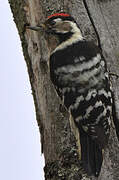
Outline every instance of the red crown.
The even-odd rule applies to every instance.
[[[56,13],[54,14],[53,14],[49,16],[48,15],[48,19],[52,17],[58,16],[62,16],[66,17],[67,16],[71,16],[69,14],[61,13]]]

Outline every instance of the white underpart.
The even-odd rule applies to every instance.
[[[53,52],[52,53],[56,52],[58,50],[64,49],[66,47],[70,45],[79,41],[79,40],[83,40],[84,39],[79,28],[77,27],[76,23],[68,21],[64,21],[69,23],[70,23],[70,24],[72,28],[71,32],[73,32],[73,34],[70,39],[67,40],[63,42],[58,46],[57,46]]]

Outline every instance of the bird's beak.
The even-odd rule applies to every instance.
[[[45,31],[46,27],[45,24],[41,24],[37,26],[26,26],[27,29],[30,29],[36,31],[41,31],[39,30],[44,31]]]

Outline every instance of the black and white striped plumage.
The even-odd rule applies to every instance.
[[[102,141],[103,139],[98,138],[97,130],[101,127],[101,134],[104,128],[104,134],[107,136],[109,133],[109,128],[111,112],[111,100],[112,102],[111,96],[110,85],[108,79],[108,74],[105,67],[105,60],[101,57],[99,49],[91,42],[79,41],[63,49],[52,54],[50,58],[50,65],[51,79],[56,88],[62,97],[65,106],[70,110],[75,122],[78,126],[81,124],[83,129],[94,139],[97,137],[97,139],[102,147],[104,146]],[[105,136],[103,137],[105,141]]]
[[[79,130],[80,137],[81,151],[81,157],[83,166],[89,175],[93,174],[98,176],[101,168],[103,158],[102,157],[102,149],[107,145],[109,136],[111,119],[112,111],[112,94],[105,62],[100,50],[93,42],[87,41],[82,37],[81,32],[76,22],[69,14],[55,14],[50,16],[44,25],[46,34],[50,34],[49,33],[58,37],[59,43],[52,53],[50,57],[50,72],[51,80],[55,87],[58,94],[66,107],[70,112]]]
[[[48,19],[49,23],[58,20],[58,22],[63,21],[69,22],[72,28],[72,32],[61,32],[57,31],[53,32],[59,36],[60,43],[53,52],[50,57],[50,71],[51,79],[58,93],[67,109],[71,112],[73,118],[76,124],[79,129],[82,152],[82,160],[84,164],[84,167],[89,174],[95,174],[97,177],[101,169],[102,159],[102,150],[108,142],[110,127],[111,118],[112,110],[112,93],[111,93],[109,80],[105,62],[100,50],[94,43],[84,40],[81,35],[80,30],[78,31],[77,25],[73,19],[69,17],[61,17],[54,16]],[[88,144],[86,146],[86,140]]]

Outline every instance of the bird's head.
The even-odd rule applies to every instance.
[[[64,41],[65,40],[74,34],[77,33],[81,35],[80,29],[79,28],[76,22],[73,17],[72,18],[69,14],[63,13],[58,13],[48,16],[47,20],[42,24],[39,24],[41,25],[34,27],[30,26],[27,28],[37,31],[42,30],[46,33],[48,34],[57,35],[60,41]]]
[[[81,32],[76,22],[73,17],[72,18],[69,14],[63,13],[55,13],[55,14],[48,16],[48,17],[44,23],[39,25],[35,27],[29,26],[26,28],[31,29],[37,31],[41,31],[46,32],[44,33],[50,37],[50,38],[46,38],[48,42],[49,40],[50,42],[51,43],[47,42],[50,44],[50,47],[53,46],[51,49],[55,49],[57,46],[58,45],[65,41],[72,43],[73,41],[82,40],[83,38],[81,34]],[[58,39],[57,42],[55,41],[54,40],[52,37],[54,37]]]
[[[55,14],[54,14],[48,17],[48,18],[45,23],[46,27],[46,31],[47,33],[51,33],[59,35],[64,35],[70,33],[72,34],[73,33],[77,30],[78,30],[78,28],[76,23],[74,19],[68,14],[61,13],[57,13]]]

